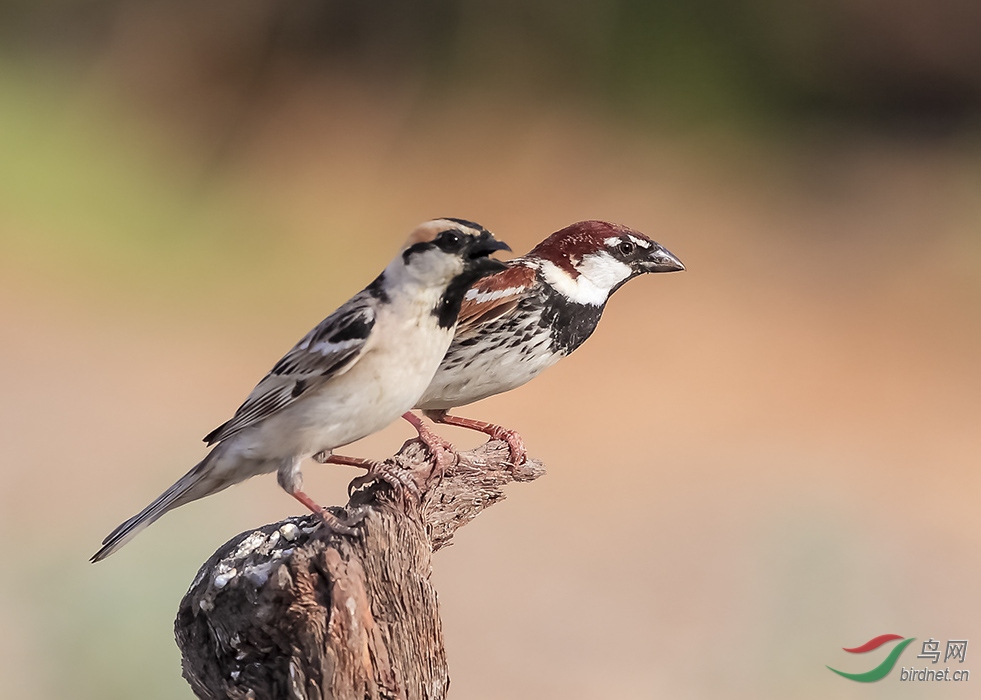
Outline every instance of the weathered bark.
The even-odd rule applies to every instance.
[[[386,462],[389,472],[407,485],[399,489],[376,479],[354,491],[345,509],[331,509],[344,519],[361,519],[356,536],[343,536],[326,530],[315,515],[295,517],[238,535],[220,548],[202,567],[180,605],[175,627],[185,677],[201,699],[310,700],[355,700],[385,698],[438,700],[445,697],[449,682],[436,595],[430,581],[432,553],[449,544],[455,531],[505,496],[501,488],[511,481],[531,481],[545,472],[540,463],[530,461],[516,468],[507,463],[508,450],[498,441],[462,454],[457,462],[443,469],[434,469],[427,451],[415,440]]]

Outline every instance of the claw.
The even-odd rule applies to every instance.
[[[331,531],[336,533],[350,536],[354,536],[358,534],[358,530],[345,523],[337,516],[328,510],[320,506],[301,490],[294,490],[291,495],[312,511],[316,515],[320,517],[324,523]]]
[[[425,445],[436,461],[438,466],[443,467],[445,460],[441,453],[449,453],[452,457],[452,461],[456,460],[458,453],[454,445],[443,438],[436,433],[430,428],[417,416],[410,411],[405,413],[402,417],[416,429],[419,438]]]
[[[326,526],[333,532],[349,536],[355,536],[360,533],[357,529],[347,524],[338,517],[328,510],[322,509],[318,514]]]
[[[395,493],[397,498],[403,498],[405,491],[409,491],[417,500],[421,500],[422,494],[417,484],[410,474],[406,474],[405,470],[391,468],[387,463],[375,464],[366,474],[351,481],[348,488],[349,496],[376,480],[382,481],[389,485]]]
[[[493,439],[502,440],[508,444],[510,455],[510,460],[513,465],[517,466],[525,462],[527,458],[527,452],[522,437],[516,432],[499,425],[471,419],[449,415],[446,410],[425,411],[426,416],[435,422],[473,430],[484,433]]]

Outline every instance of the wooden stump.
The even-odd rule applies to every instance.
[[[182,655],[183,675],[201,699],[308,700],[356,700],[382,698],[441,700],[449,685],[436,593],[430,582],[432,553],[451,543],[454,532],[504,496],[502,486],[512,481],[530,481],[545,473],[540,463],[531,460],[516,468],[507,463],[508,447],[497,440],[461,455],[453,465],[439,470],[418,441],[411,441],[385,463],[401,488],[376,479],[355,491],[344,509],[331,509],[344,519],[361,519],[356,536],[343,536],[326,530],[315,515],[295,517],[238,535],[224,545],[204,564],[181,603],[174,629]]]

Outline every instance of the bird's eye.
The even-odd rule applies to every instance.
[[[437,243],[440,248],[446,251],[451,251],[455,250],[460,246],[462,239],[461,235],[457,232],[453,231],[445,231],[440,234]]]
[[[618,245],[618,249],[621,254],[626,255],[633,253],[634,249],[634,244],[629,241],[621,241]]]

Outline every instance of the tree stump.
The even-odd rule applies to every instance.
[[[331,510],[346,520],[360,520],[357,536],[346,536],[328,531],[315,515],[293,517],[231,538],[203,565],[181,603],[174,628],[182,656],[183,675],[199,698],[206,700],[361,700],[365,699],[440,700],[446,696],[449,680],[435,590],[430,583],[432,553],[451,543],[453,532],[505,497],[501,487],[512,481],[530,481],[545,473],[541,464],[530,460],[516,468],[508,463],[508,447],[497,440],[460,455],[453,465],[439,469],[419,441],[411,441],[384,464],[396,485],[375,479],[354,490],[346,507]]]

